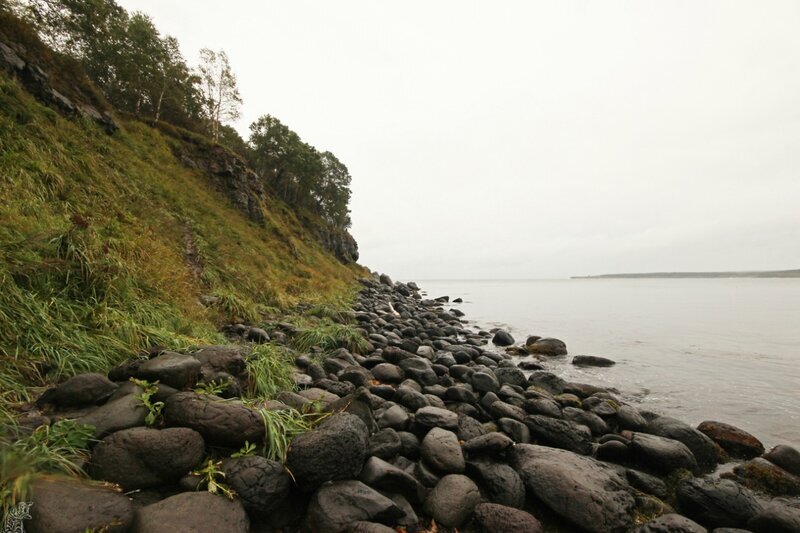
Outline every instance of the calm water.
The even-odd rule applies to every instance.
[[[548,368],[569,380],[615,387],[628,399],[648,409],[670,415],[694,425],[708,419],[731,423],[756,435],[767,447],[781,443],[800,446],[800,279],[700,279],[630,280],[433,281],[419,282],[421,288],[431,297],[446,295],[465,299],[459,306],[473,325],[485,328],[503,326],[522,344],[528,334],[564,339],[571,355],[585,354],[611,357],[618,365],[608,368],[578,368],[569,364],[570,356],[545,360]]]

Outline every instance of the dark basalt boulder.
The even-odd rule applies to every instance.
[[[426,513],[432,517],[438,523],[450,528],[459,528],[469,520],[475,508],[481,502],[481,496],[478,488],[473,481],[463,475],[451,474],[442,478],[430,492],[425,502],[424,508]]]
[[[501,453],[514,444],[514,441],[506,435],[500,432],[491,432],[473,438],[465,442],[463,446],[464,451],[470,454],[478,454],[495,455]]]
[[[443,473],[461,473],[464,471],[465,463],[462,450],[457,437],[453,432],[437,427],[430,430],[422,441],[420,449],[420,454],[427,464],[434,468],[437,471]]]
[[[129,394],[108,402],[76,420],[77,423],[95,427],[95,438],[101,439],[112,432],[144,425],[148,410],[142,403],[138,395]]]
[[[573,356],[572,364],[578,366],[607,367],[614,366],[616,362],[610,359],[602,357],[597,356],[583,355]]]
[[[521,509],[525,503],[525,488],[519,474],[507,464],[490,460],[469,460],[466,465],[466,474],[477,483],[484,498],[490,502]]]
[[[477,533],[515,533],[519,532],[532,533],[543,533],[544,531],[540,522],[531,514],[515,508],[491,503],[481,503],[475,507],[472,521],[466,531]]]
[[[225,476],[225,483],[233,489],[247,511],[251,516],[260,517],[268,517],[281,508],[287,500],[294,484],[290,476],[281,463],[257,456],[224,459],[221,469]]]
[[[603,533],[627,532],[633,525],[633,512],[635,505],[631,487],[612,467],[593,459],[569,451],[540,446],[517,444],[510,453],[510,466],[519,472],[529,494],[536,497],[551,510],[566,520],[590,532]]]
[[[792,474],[772,463],[762,458],[756,458],[736,466],[733,471],[734,476],[744,485],[752,489],[776,496],[800,496],[800,477]]]
[[[395,493],[401,494],[411,502],[418,504],[423,502],[425,491],[423,486],[412,475],[401,469],[377,457],[370,457],[366,462],[359,477],[360,481],[375,489]]]
[[[347,413],[340,413],[331,416],[316,429],[299,436],[294,439],[287,455],[287,467],[292,472],[299,487],[305,491],[314,490],[326,481],[356,478],[361,471],[366,454],[366,449],[369,436],[365,424],[357,416]]]
[[[415,419],[416,423],[424,427],[437,428],[441,428],[455,431],[458,427],[458,415],[450,410],[430,406],[426,406],[417,410],[415,414]]]
[[[349,480],[329,483],[322,486],[314,493],[308,506],[307,517],[309,529],[317,533],[338,533],[356,522],[371,521],[392,525],[406,515],[393,501],[360,481]]]
[[[211,395],[182,392],[171,396],[166,400],[163,412],[166,425],[172,427],[188,427],[200,433],[209,444],[237,448],[246,442],[258,442],[265,434],[264,422],[259,413],[235,401],[223,401]]]
[[[557,419],[539,415],[530,415],[524,421],[536,441],[558,448],[565,449],[583,455],[590,455],[592,451],[592,434],[588,427],[576,423],[569,420]]]
[[[179,531],[190,531],[194,533],[217,533],[221,532],[246,533],[250,532],[250,521],[240,500],[236,499],[232,500],[204,491],[197,491],[178,494],[139,509],[136,512],[132,533],[171,533]]]
[[[788,472],[797,476],[800,476],[800,451],[787,445],[777,445],[764,455],[764,458]]]
[[[760,512],[762,507],[751,491],[741,485],[730,480],[715,480],[707,478],[697,478],[684,481],[679,485],[676,491],[676,497],[682,513],[708,528],[727,527],[747,527],[748,521]]]
[[[764,447],[762,443],[752,435],[734,426],[720,422],[712,421],[704,421],[696,428],[718,444],[732,457],[749,459],[764,454]]]
[[[708,469],[712,468],[717,464],[718,458],[718,452],[715,444],[711,439],[701,432],[685,423],[670,417],[663,416],[659,416],[649,421],[646,428],[642,430],[644,432],[676,440],[686,445],[695,457],[699,467],[703,469]]]
[[[137,377],[143,379],[150,381],[158,381],[174,388],[181,389],[195,382],[202,365],[197,359],[190,355],[182,354],[171,352],[166,352],[145,362],[138,368]]]
[[[675,440],[644,433],[633,433],[630,441],[631,457],[642,467],[666,474],[678,469],[687,469],[695,473],[698,469],[696,461],[692,453],[686,445]]]
[[[749,520],[747,528],[754,533],[797,533],[800,529],[800,508],[797,506],[792,507],[778,503],[769,503],[762,510]]]
[[[674,513],[670,513],[661,516],[644,524],[635,530],[635,533],[707,533],[706,528],[683,516]]]
[[[400,453],[403,445],[400,435],[393,429],[389,428],[385,428],[370,436],[366,453],[369,456],[375,456],[385,460],[392,459]]]
[[[138,427],[115,432],[102,440],[93,450],[91,460],[91,471],[94,478],[116,483],[126,491],[176,483],[180,478],[201,462],[205,454],[205,442],[200,434],[190,428],[168,428],[161,430],[143,427]]]
[[[128,531],[134,519],[134,508],[131,500],[122,494],[107,487],[86,483],[73,478],[57,477],[36,479],[31,486],[32,492],[30,513],[31,519],[24,522],[24,530],[30,533],[69,533],[88,530],[102,530],[114,533],[122,533]]]
[[[494,335],[492,339],[492,343],[498,346],[508,346],[513,345],[515,341],[513,337],[509,333],[504,330],[500,329]]]
[[[37,406],[41,407],[47,404],[53,404],[60,407],[71,407],[100,404],[108,399],[118,388],[117,384],[109,380],[106,376],[96,373],[86,373],[74,376],[52,389],[47,390],[36,402]]]

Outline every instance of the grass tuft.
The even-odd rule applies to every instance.
[[[353,325],[347,324],[324,323],[304,329],[293,338],[293,346],[298,350],[305,352],[316,346],[325,351],[332,351],[339,348],[344,348],[354,353],[364,353],[370,345],[369,341],[364,337],[363,333]]]
[[[254,346],[247,359],[248,377],[248,386],[247,395],[251,398],[268,399],[272,398],[280,392],[295,390],[296,386],[293,378],[294,356],[289,350],[281,346],[269,343]]]

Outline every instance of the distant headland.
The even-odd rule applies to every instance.
[[[583,276],[572,276],[571,279],[620,279],[643,278],[800,278],[800,269],[792,270],[766,271],[700,272],[664,272],[642,273],[630,273],[610,274]]]

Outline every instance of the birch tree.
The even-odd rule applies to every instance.
[[[222,49],[218,52],[205,48],[200,51],[201,59],[199,70],[203,95],[203,101],[205,113],[212,139],[216,142],[219,138],[221,124],[239,119],[242,100],[239,94],[236,78],[231,69],[227,55]]]

